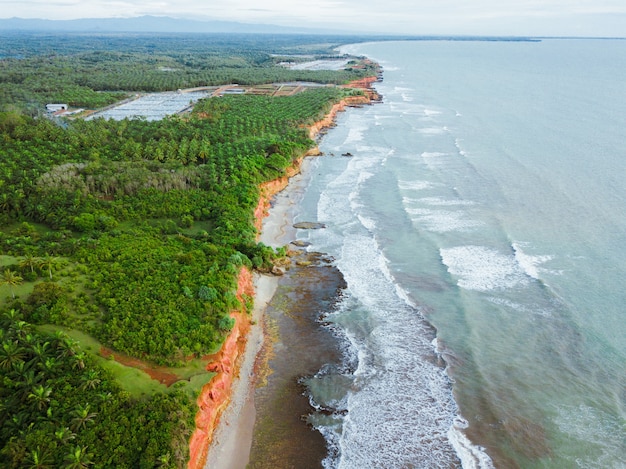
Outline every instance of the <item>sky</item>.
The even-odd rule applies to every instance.
[[[130,17],[149,15],[201,20],[218,20],[290,26],[323,27],[354,32],[391,33],[417,35],[443,34],[448,35],[564,36],[626,37],[626,0],[304,0],[40,0],[0,0],[0,18],[76,19],[81,18]]]

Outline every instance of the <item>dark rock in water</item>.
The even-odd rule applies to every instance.
[[[345,152],[347,153],[343,153],[342,156],[348,157],[352,157],[354,155],[349,152]]]
[[[306,241],[300,240],[295,240],[290,243],[294,245],[294,246],[301,247],[306,247],[311,245],[311,243]]]
[[[307,384],[321,370],[338,370],[343,374],[349,365],[343,362],[343,339],[337,337],[332,327],[326,327],[320,320],[320,312],[333,313],[340,303],[346,285],[341,273],[337,268],[323,264],[318,266],[311,265],[290,269],[278,281],[279,285],[275,295],[268,305],[263,319],[268,336],[267,347],[260,355],[257,362],[259,373],[257,377],[264,383],[255,387],[254,403],[256,410],[253,439],[248,469],[286,468],[322,468],[324,459],[329,455],[325,439],[319,431],[312,431],[309,415],[314,414],[328,415],[340,415],[343,409],[335,409],[325,401],[323,409],[313,408],[309,399],[310,391]],[[316,252],[316,257],[325,258],[330,257]],[[302,260],[306,263],[306,253],[302,253]]]
[[[304,255],[306,261],[310,263],[313,263],[317,265],[321,262],[323,261],[325,262],[328,257],[324,253],[316,252],[309,252]]]
[[[299,229],[321,229],[326,228],[326,225],[322,223],[316,222],[301,222],[293,225],[294,228]]]
[[[271,272],[273,275],[278,276],[282,276],[286,273],[285,272],[282,268],[275,266],[273,266]]]

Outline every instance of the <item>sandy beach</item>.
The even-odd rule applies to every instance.
[[[255,273],[254,278],[255,296],[252,325],[243,357],[241,357],[239,375],[233,383],[230,402],[220,419],[207,455],[205,469],[244,469],[249,461],[255,418],[254,396],[255,380],[255,362],[265,340],[262,317],[278,286],[279,277]],[[268,214],[263,220],[263,226],[259,241],[272,246],[283,246],[294,238],[295,229],[291,226],[292,212],[295,206],[298,192],[303,190],[301,174],[290,179],[289,186],[272,198],[272,206]]]
[[[252,439],[255,415],[254,400],[254,365],[256,357],[263,344],[263,334],[261,318],[264,310],[271,299],[277,287],[278,279],[272,276],[255,274],[254,282],[255,288],[255,305],[253,313],[253,321],[244,355],[241,359],[241,365],[238,378],[233,382],[230,404],[224,412],[216,429],[213,440],[208,452],[205,468],[209,469],[234,469],[245,468],[249,458]]]
[[[267,339],[263,328],[265,312],[281,281],[281,277],[254,273],[255,304],[253,312],[252,324],[243,354],[238,360],[239,368],[231,388],[228,405],[219,418],[204,464],[204,469],[243,469],[248,466],[253,442],[253,436],[257,411],[254,400],[257,376],[256,371],[260,353]],[[285,188],[271,197],[271,208],[263,219],[259,241],[273,247],[285,246],[295,239],[296,230],[292,225],[297,205],[306,186],[306,177],[298,172],[290,178]],[[337,112],[344,109],[347,103],[343,102],[336,106],[328,116],[310,129],[311,138],[316,138],[321,130],[332,125]],[[337,280],[333,279],[329,290],[334,293],[337,289]],[[301,169],[305,175],[308,164],[306,157],[301,164]],[[368,102],[371,96],[364,100]]]

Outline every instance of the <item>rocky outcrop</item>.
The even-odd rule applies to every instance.
[[[293,227],[297,229],[307,230],[320,229],[326,228],[326,226],[324,223],[316,222],[301,222],[293,224]]]

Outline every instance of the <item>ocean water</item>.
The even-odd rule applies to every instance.
[[[370,56],[384,66],[384,81],[375,85],[384,102],[345,112],[320,144],[325,156],[307,161],[307,184],[297,221],[323,221],[328,228],[298,233],[300,238],[312,243],[309,249],[330,254],[348,284],[337,310],[328,313],[320,327],[330,327],[343,347],[343,363],[326,367],[304,381],[315,411],[307,418],[326,438],[330,452],[324,463],[328,468],[625,468],[626,456],[626,40],[544,40],[540,42],[467,42],[433,41],[360,44],[348,47],[348,52]]]

